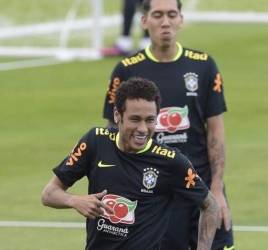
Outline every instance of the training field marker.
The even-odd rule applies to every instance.
[[[245,232],[268,232],[268,226],[234,226],[234,231]]]
[[[12,62],[0,63],[0,71],[6,71],[20,69],[27,68],[31,68],[45,66],[59,64],[63,62],[52,58],[40,58],[42,59],[38,59],[22,60]]]
[[[85,223],[71,222],[47,222],[29,221],[0,221],[0,227],[20,227],[25,228],[29,227],[34,228],[85,228]]]
[[[0,227],[7,227],[28,228],[85,228],[85,223],[81,222],[51,222],[31,221],[0,221]],[[245,232],[268,232],[268,226],[235,226],[233,227],[234,231]]]

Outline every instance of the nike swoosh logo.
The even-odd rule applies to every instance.
[[[112,167],[116,165],[105,164],[101,162],[103,161],[99,161],[98,163],[98,167],[103,168]]]
[[[225,246],[224,249],[225,250],[234,250],[235,249],[234,246],[229,247]]]

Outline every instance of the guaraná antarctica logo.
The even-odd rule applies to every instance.
[[[137,206],[137,201],[132,201],[124,197],[112,194],[107,194],[102,198],[102,202],[110,207],[113,211],[111,214],[104,210],[104,214],[105,215],[101,216],[107,219],[111,222],[115,224],[120,223],[129,224],[133,224],[135,221],[135,210]]]
[[[180,107],[170,107],[162,108],[159,113],[157,120],[156,132],[165,132],[173,133],[179,130],[183,130],[189,128],[190,126],[190,122],[188,116],[188,107],[187,105],[182,108]]]

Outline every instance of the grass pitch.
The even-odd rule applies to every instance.
[[[40,201],[40,194],[42,189],[52,175],[51,170],[72,148],[78,138],[93,126],[106,124],[101,117],[103,100],[111,70],[119,58],[90,62],[76,62],[38,68],[1,72],[0,110],[1,114],[0,133],[1,162],[0,189],[1,204],[0,209],[0,220],[61,221],[84,221],[75,211],[67,210],[55,210],[42,207]],[[268,204],[265,180],[267,161],[266,153],[268,149],[267,143],[268,135],[266,130],[268,102],[264,95],[268,91],[265,58],[267,58],[266,42],[268,38],[265,25],[189,25],[181,35],[182,43],[190,47],[202,49],[213,55],[216,59],[224,77],[226,97],[229,111],[225,114],[227,145],[227,166],[225,179],[235,225],[268,225],[268,217],[265,208]],[[62,229],[0,228],[1,249],[36,249],[36,245],[32,243],[35,239],[43,243],[37,249],[63,249],[83,248],[85,232],[79,229]],[[249,250],[256,249],[265,249],[267,233],[257,233],[235,232],[237,249]],[[71,191],[86,193],[86,183],[84,181]],[[52,241],[49,246],[47,242],[48,237]],[[10,235],[17,240],[11,240]],[[69,233],[74,237],[68,237]]]
[[[80,222],[85,220],[73,210],[55,210],[43,207],[40,202],[40,194],[42,189],[52,175],[51,168],[58,164],[69,152],[77,141],[90,127],[106,123],[101,117],[103,101],[109,78],[112,69],[119,58],[89,62],[75,62],[44,67],[1,72],[0,77],[0,148],[1,152],[0,163],[0,220],[43,221],[71,221]],[[265,96],[268,90],[267,61],[267,43],[268,37],[266,25],[245,25],[201,24],[187,26],[180,36],[183,45],[206,51],[215,58],[223,75],[228,109],[225,116],[227,149],[227,159],[225,180],[230,204],[235,225],[268,226],[266,177],[268,161],[266,156],[268,136],[267,127],[268,100]],[[30,250],[83,249],[85,240],[85,231],[81,229],[11,228],[0,228],[0,245],[2,250],[24,249]],[[236,248],[246,250],[258,249],[266,250],[268,233],[246,232],[235,232]],[[85,179],[71,190],[81,194],[87,192]]]

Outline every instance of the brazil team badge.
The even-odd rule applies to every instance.
[[[196,91],[198,88],[198,75],[192,72],[191,72],[184,74],[184,78],[186,89],[192,92]]]
[[[143,183],[144,187],[148,188],[146,189],[151,189],[155,187],[157,182],[158,174],[159,176],[159,171],[157,169],[153,168],[146,168],[144,169],[143,178]]]

